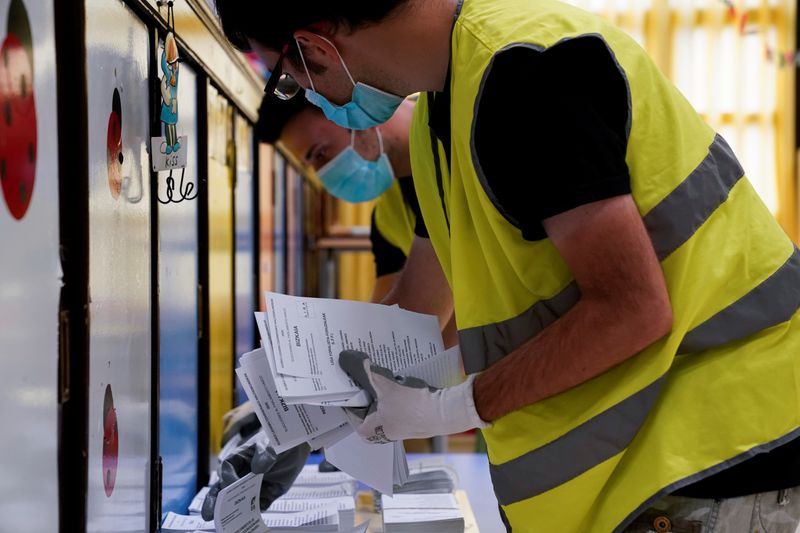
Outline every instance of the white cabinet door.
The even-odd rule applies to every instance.
[[[151,252],[148,142],[149,138],[149,34],[145,25],[120,0],[86,0],[86,29],[89,179],[89,235],[90,341],[87,530],[92,532],[147,531],[150,490],[151,416]]]
[[[58,531],[57,413],[58,307],[60,280],[56,99],[53,2],[34,0],[0,0],[0,182],[2,190],[0,194],[0,474],[0,514],[2,531],[23,531],[47,533]]]

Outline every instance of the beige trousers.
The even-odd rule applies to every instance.
[[[715,500],[668,496],[656,502],[625,529],[624,533],[798,533],[798,525],[800,521],[800,487],[780,491],[755,494],[736,498]]]

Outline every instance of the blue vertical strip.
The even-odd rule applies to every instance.
[[[252,145],[253,141],[252,129],[241,116],[236,115],[236,169],[237,175],[235,191],[235,285],[236,289],[235,300],[236,313],[235,338],[237,367],[239,356],[255,349],[256,326],[253,314],[256,309],[257,295],[255,264],[255,251],[258,244],[254,208],[255,182]],[[235,378],[236,398],[237,405],[248,400],[240,381]]]
[[[198,269],[199,246],[198,225],[198,200],[160,205],[158,216],[160,245],[159,266],[160,376],[160,419],[159,424],[160,452],[163,462],[163,483],[162,516],[171,511],[184,514],[196,490],[198,453],[197,440],[199,414],[198,405]],[[179,88],[180,114],[178,133],[189,137],[185,179],[197,184],[198,153],[196,76],[187,63],[182,63]],[[159,184],[164,187],[166,175],[160,173]]]

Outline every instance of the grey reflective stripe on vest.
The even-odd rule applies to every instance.
[[[709,217],[716,210],[726,201],[732,188],[743,177],[744,172],[730,147],[721,136],[717,135],[709,148],[709,153],[693,172],[642,219],[649,234],[659,260],[663,260],[688,240]]]
[[[520,315],[499,323],[466,329],[459,331],[459,342],[466,374],[477,372],[489,367],[538,333],[572,308],[581,296],[576,283],[572,282],[558,294],[547,300],[540,300]]]
[[[657,398],[664,379],[660,379],[548,444],[499,465],[490,464],[490,472],[496,496],[501,505],[509,505],[541,494],[570,480],[623,451],[633,439]]]
[[[721,136],[717,135],[709,148],[709,153],[690,175],[647,214],[643,219],[659,259],[663,260],[692,237],[697,230],[727,199],[732,189],[743,176],[742,168],[728,145]],[[739,300],[687,334],[678,353],[694,352],[728,343],[789,319],[800,306],[800,258],[794,256],[768,279]],[[500,322],[459,331],[459,338],[465,369],[469,373],[483,370],[523,344],[568,311],[579,300],[580,292],[573,282],[553,298],[537,302],[530,308],[516,317]]]
[[[769,277],[741,298],[696,327],[685,336],[678,350],[679,354],[701,351],[747,337],[762,330],[789,320],[800,307],[800,251],[795,247],[794,251],[787,261]]]

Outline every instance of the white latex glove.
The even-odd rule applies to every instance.
[[[422,379],[394,376],[390,370],[372,364],[365,353],[347,350],[340,353],[339,366],[372,397],[372,403],[366,408],[346,408],[351,423],[362,438],[373,443],[382,443],[411,438],[424,438],[461,432],[474,428],[484,428],[490,425],[480,419],[475,407],[473,395],[473,382],[476,376],[470,375],[465,382],[453,387],[438,389],[428,386]]]

